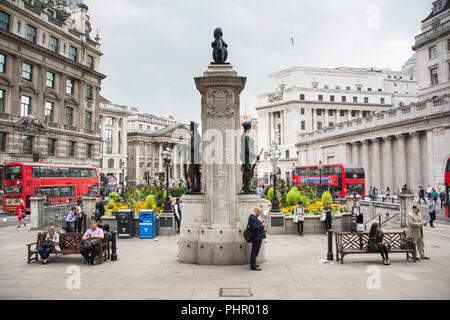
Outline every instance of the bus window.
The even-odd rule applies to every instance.
[[[60,187],[54,187],[53,189],[53,193],[54,197],[60,197]]]
[[[65,167],[60,167],[62,168],[59,168],[60,177],[69,177],[69,168]]]
[[[41,173],[41,177],[52,177],[52,168],[50,167],[41,167],[40,172]]]
[[[80,169],[81,178],[82,177],[90,177],[89,169]]]
[[[51,175],[53,177],[57,177],[61,176],[59,174],[59,168],[57,167],[52,167],[51,170],[52,170]]]
[[[95,169],[89,169],[90,174],[90,178],[91,177],[95,178],[97,176],[96,173]]]
[[[32,176],[33,178],[37,178],[41,177],[40,172],[40,167],[34,166],[32,168]]]
[[[7,166],[5,167],[4,168],[4,180],[9,180],[22,179],[22,167],[20,166]]]
[[[5,194],[18,193],[22,193],[22,186],[18,185],[20,186],[5,186],[4,188],[4,192]]]
[[[80,169],[76,168],[69,168],[69,176],[72,177],[80,177]]]
[[[71,191],[70,189],[72,188],[68,187],[61,187],[60,190],[60,196],[63,197],[67,197],[71,195]]]

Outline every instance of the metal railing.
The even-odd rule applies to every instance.
[[[370,222],[378,218],[378,224],[380,228],[386,223],[391,220],[395,217],[399,217],[399,213],[397,213],[392,216],[388,218],[384,221],[382,221],[382,215],[390,216],[389,215],[391,214],[387,213],[379,213],[364,223],[364,225],[366,225]]]
[[[75,203],[69,200],[47,200],[39,204],[39,217],[38,228],[41,229],[47,228],[50,224],[54,225],[57,231],[60,231],[65,228],[65,218]]]

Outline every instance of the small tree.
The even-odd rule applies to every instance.
[[[296,205],[300,198],[300,193],[297,188],[295,186],[291,188],[288,193],[287,196],[286,200],[288,205],[291,206]]]
[[[273,187],[270,187],[267,193],[267,197],[269,201],[272,201],[274,195],[274,191]]]
[[[323,204],[325,205],[328,201],[329,202],[332,204],[333,202],[331,193],[327,191],[324,191],[322,195],[322,199],[321,199]]]
[[[145,200],[145,208],[148,209],[152,209],[153,207],[153,205],[155,201],[155,197],[151,194],[147,196]]]

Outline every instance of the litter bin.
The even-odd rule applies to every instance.
[[[134,237],[135,233],[134,222],[133,217],[134,219],[134,213],[133,209],[121,209],[116,212],[117,229],[117,235],[119,238],[122,237]]]
[[[144,209],[139,212],[139,238],[154,238],[156,235],[156,215],[153,209]]]

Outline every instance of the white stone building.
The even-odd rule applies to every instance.
[[[106,177],[111,178],[112,183],[115,179],[115,183],[110,184],[111,187],[117,187],[122,185],[123,180],[127,175],[127,140],[128,124],[127,119],[132,113],[129,111],[127,106],[113,104],[103,97],[100,97],[100,129],[102,141],[101,140],[100,157],[100,165],[99,172],[104,173]]]
[[[433,2],[432,12],[422,21],[422,33],[415,37],[415,44],[412,49],[416,51],[417,63],[417,69],[419,80],[419,99],[422,100],[445,94],[450,92],[450,0],[439,0]]]
[[[282,155],[279,162],[282,178],[289,178],[292,166],[298,160],[296,153],[297,134],[309,132],[319,129],[336,126],[337,124],[366,116],[395,107],[408,104],[417,101],[417,80],[414,74],[414,59],[413,57],[404,65],[404,71],[392,71],[388,69],[362,68],[324,68],[294,67],[270,74],[271,88],[273,92],[259,95],[257,108],[259,148],[268,149],[272,141],[276,141],[279,145]],[[266,154],[260,161],[258,166],[259,178],[264,177],[265,183],[268,183],[272,165]]]

